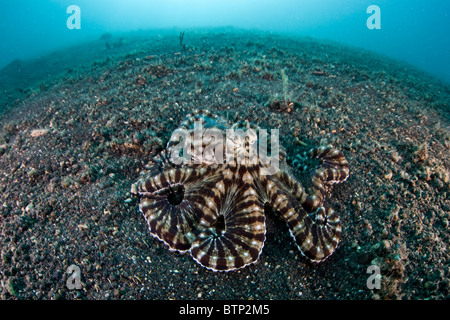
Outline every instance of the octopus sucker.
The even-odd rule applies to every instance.
[[[184,138],[190,147],[186,150],[192,161],[179,163],[174,159],[181,154],[177,147],[181,141],[179,135],[173,134],[164,150],[154,158],[153,163],[132,187],[132,192],[140,196],[139,210],[143,214],[152,236],[165,243],[171,251],[188,252],[197,263],[210,270],[226,272],[243,268],[258,261],[266,239],[266,214],[273,213],[284,220],[295,243],[302,255],[314,262],[325,261],[337,249],[342,231],[339,216],[324,204],[334,185],[345,181],[349,175],[349,165],[342,152],[335,148],[323,146],[311,149],[299,156],[308,162],[318,164],[311,167],[305,163],[304,169],[306,174],[301,183],[293,173],[293,169],[286,163],[286,150],[280,146],[274,147],[273,143],[278,142],[278,135],[274,136],[274,131],[266,131],[246,120],[232,124],[206,110],[196,110],[186,116],[177,129],[183,130]],[[278,170],[271,172],[265,170],[271,165],[269,161],[278,150]],[[214,151],[224,151],[226,162],[219,162]],[[256,150],[254,146],[262,147],[262,153],[255,159]],[[239,133],[228,137],[229,128]],[[224,146],[225,141],[231,143],[232,147]],[[261,136],[267,138],[259,142]]]

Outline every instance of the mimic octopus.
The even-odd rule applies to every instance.
[[[190,134],[183,139],[192,139],[194,148],[187,151],[192,158],[200,160],[190,164],[176,164],[173,160],[174,153],[178,152],[175,147],[180,141],[180,137],[173,134],[166,147],[151,163],[132,187],[132,193],[140,195],[139,211],[143,214],[152,235],[166,244],[170,250],[189,254],[202,266],[214,271],[228,271],[240,269],[257,261],[262,251],[266,236],[266,215],[271,211],[285,221],[294,240],[301,253],[313,262],[322,262],[333,253],[338,245],[341,233],[341,225],[339,217],[332,209],[324,206],[324,200],[334,184],[345,181],[349,175],[349,165],[342,152],[330,147],[318,147],[302,154],[307,161],[319,163],[315,168],[304,167],[307,183],[302,183],[292,174],[292,168],[286,163],[286,153],[280,146],[279,153],[279,170],[273,174],[262,174],[262,170],[268,166],[262,161],[249,161],[218,163],[198,156],[215,142],[207,138],[196,144],[194,137],[194,122],[201,122],[203,130],[213,130],[225,134],[226,129],[251,128],[258,133],[259,127],[250,125],[248,121],[236,123],[231,126],[222,118],[205,111],[197,110],[186,116],[179,128],[185,130]],[[249,145],[248,137],[243,147],[248,151]]]

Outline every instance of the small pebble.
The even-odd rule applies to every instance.
[[[35,129],[31,131],[30,135],[33,137],[39,137],[45,135],[48,131],[48,129]]]

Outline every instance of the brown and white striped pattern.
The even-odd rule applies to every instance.
[[[288,222],[290,232],[302,254],[309,258],[312,262],[321,262],[331,255],[337,247],[340,240],[341,230],[341,226],[339,218],[331,208],[319,207],[312,217],[301,208],[299,210],[297,219],[290,219]]]
[[[143,214],[148,224],[151,234],[168,245],[171,250],[185,252],[189,250],[192,242],[200,231],[199,228],[199,221],[205,213],[203,206],[212,194],[212,189],[217,181],[221,179],[220,174],[213,172],[207,168],[189,168],[187,169],[171,169],[141,182],[137,187],[139,194],[141,194],[140,210]],[[176,204],[171,203],[170,198],[170,193],[180,192],[181,202]]]
[[[214,271],[229,271],[242,268],[257,261],[263,248],[266,235],[265,209],[269,208],[286,222],[298,248],[304,256],[315,262],[323,261],[333,253],[338,245],[341,233],[341,225],[338,215],[331,209],[323,206],[323,202],[334,184],[345,181],[349,174],[348,162],[340,151],[326,147],[313,148],[304,156],[319,160],[319,165],[310,176],[309,187],[305,189],[291,172],[291,168],[287,165],[285,151],[280,146],[280,171],[272,175],[262,175],[264,164],[260,162],[213,164],[200,157],[206,148],[216,147],[211,141],[205,140],[199,145],[194,145],[200,153],[191,152],[191,157],[203,160],[198,163],[187,165],[173,165],[168,155],[178,141],[172,138],[161,155],[162,160],[149,170],[131,189],[141,196],[140,209],[148,224],[151,234],[168,245],[171,250],[190,253],[194,260],[204,267]],[[188,138],[194,143],[194,121],[201,121],[204,129],[216,130],[225,135],[226,129],[253,128],[257,134],[259,127],[243,122],[229,126],[226,121],[206,111],[193,111],[179,126],[189,132]]]
[[[309,150],[308,155],[311,159],[317,159],[320,161],[320,165],[315,171],[311,178],[312,186],[308,191],[309,195],[305,202],[301,203],[308,212],[312,212],[318,209],[323,204],[325,196],[330,193],[332,186],[345,181],[349,175],[349,168],[347,160],[339,150],[327,147],[320,147]]]
[[[204,215],[200,224],[206,227],[193,243],[190,252],[196,261],[207,268],[218,271],[228,271],[238,269],[257,261],[264,245],[266,231],[264,210],[257,198],[256,193],[250,183],[239,184],[232,180],[225,179],[217,184],[213,191],[214,195],[206,205],[213,216]]]

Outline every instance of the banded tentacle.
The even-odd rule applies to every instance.
[[[307,196],[304,200],[297,197],[307,212],[313,212],[323,205],[326,195],[330,192],[333,185],[339,183],[343,182],[349,177],[349,168],[348,163],[342,152],[334,148],[321,146],[323,147],[314,148],[309,151],[304,153],[303,157],[307,159],[319,161],[319,165],[313,169],[310,175],[309,187],[306,188]],[[307,165],[303,169],[304,171],[311,170]],[[292,176],[290,177],[294,179],[296,179]],[[301,184],[298,181],[297,184]]]
[[[306,213],[300,206],[297,220],[292,219],[288,221],[290,232],[302,254],[309,258],[312,262],[322,262],[332,254],[336,249],[339,243],[341,234],[341,225],[339,217],[332,209],[323,207],[318,208],[316,212],[311,215]]]
[[[200,223],[204,229],[193,242],[190,252],[194,259],[203,266],[214,271],[230,271],[244,267],[257,261],[264,245],[266,231],[264,210],[257,197],[256,192],[250,183],[239,184],[232,178],[218,182],[213,190],[214,194],[206,204],[207,211],[214,214],[203,216]]]
[[[262,201],[271,206],[273,211],[286,222],[290,232],[302,254],[314,262],[320,262],[324,260],[334,252],[339,242],[341,233],[341,227],[339,218],[331,209],[320,207],[313,213],[308,214],[303,207],[298,199],[307,199],[307,195],[299,184],[295,184],[293,180],[289,179],[281,174],[277,177],[278,185],[270,179],[259,180],[257,190],[262,190],[258,193],[263,196]],[[279,181],[284,181],[284,186],[279,188]]]
[[[332,210],[323,206],[323,202],[334,184],[345,181],[349,174],[348,162],[340,151],[327,147],[320,147],[303,154],[303,161],[319,164],[303,166],[307,173],[301,183],[292,173],[286,161],[286,153],[280,145],[277,153],[273,143],[279,138],[272,131],[261,141],[260,128],[246,121],[229,126],[225,120],[207,111],[196,110],[187,116],[180,126],[183,135],[172,135],[165,150],[153,161],[153,165],[132,188],[132,192],[141,195],[140,209],[148,224],[151,234],[168,245],[171,250],[190,253],[193,258],[204,267],[216,271],[227,271],[239,269],[257,261],[264,245],[266,231],[265,214],[268,208],[277,213],[287,224],[291,234],[301,252],[312,261],[321,262],[333,253],[338,245],[341,233],[340,219]],[[190,148],[185,150],[191,163],[175,163],[174,157],[183,138]],[[214,155],[216,150],[226,156],[232,156],[236,161],[220,163]],[[235,130],[244,129],[244,134],[227,137],[226,130],[231,128]],[[274,171],[268,171],[273,165],[277,166]],[[271,161],[275,155],[279,161]],[[220,136],[225,139],[221,140],[214,138]]]
[[[148,224],[151,234],[168,245],[171,250],[185,252],[189,250],[193,241],[202,230],[199,224],[202,217],[206,214],[204,205],[212,195],[212,189],[216,182],[221,178],[220,174],[215,173],[207,168],[171,169],[141,182],[137,187],[138,191],[142,196],[139,208]]]

